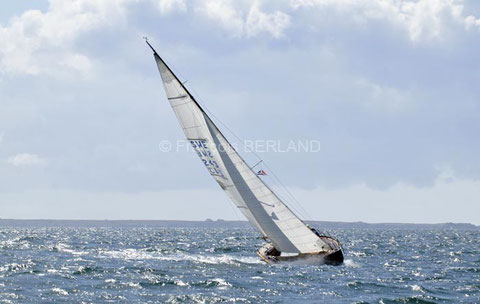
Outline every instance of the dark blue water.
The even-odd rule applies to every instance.
[[[480,231],[455,230],[435,231],[352,229],[330,231],[343,242],[347,260],[343,266],[282,265],[266,265],[257,258],[255,251],[262,243],[253,230],[246,229],[168,228],[0,228],[0,303],[46,303],[54,301],[60,303],[120,303],[196,303],[232,302],[245,303],[300,303],[308,302],[343,303],[480,303]]]

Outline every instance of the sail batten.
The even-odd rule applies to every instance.
[[[165,89],[168,99],[186,136],[211,175],[249,221],[262,235],[270,240],[277,250],[290,253],[304,253],[319,252],[328,250],[328,245],[324,242],[303,223],[261,179],[248,165],[228,141],[209,116],[197,102],[183,84],[154,50],[154,55]]]

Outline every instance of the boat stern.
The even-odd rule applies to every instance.
[[[344,260],[343,250],[341,249],[336,251],[335,251],[324,256],[324,263],[328,265],[337,266],[343,264]]]

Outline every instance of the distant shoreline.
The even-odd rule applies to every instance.
[[[219,220],[192,221],[184,220],[67,220],[45,219],[0,219],[0,227],[80,227],[172,227],[181,228],[179,227],[218,228],[250,228],[248,221]],[[469,223],[439,223],[435,224],[413,223],[376,223],[354,222],[315,221],[308,221],[308,223],[313,224],[319,228],[332,229],[428,229],[432,230],[445,229],[472,230],[480,230],[480,227]]]

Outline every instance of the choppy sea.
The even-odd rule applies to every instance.
[[[158,227],[74,228],[63,227],[37,228],[0,228],[0,303],[208,303],[225,302],[250,303],[480,303],[480,230],[413,230],[341,229],[328,231],[343,243],[347,261],[341,266],[284,264],[280,265],[266,265],[256,256],[255,251],[263,242],[253,230],[241,228],[163,228]]]

